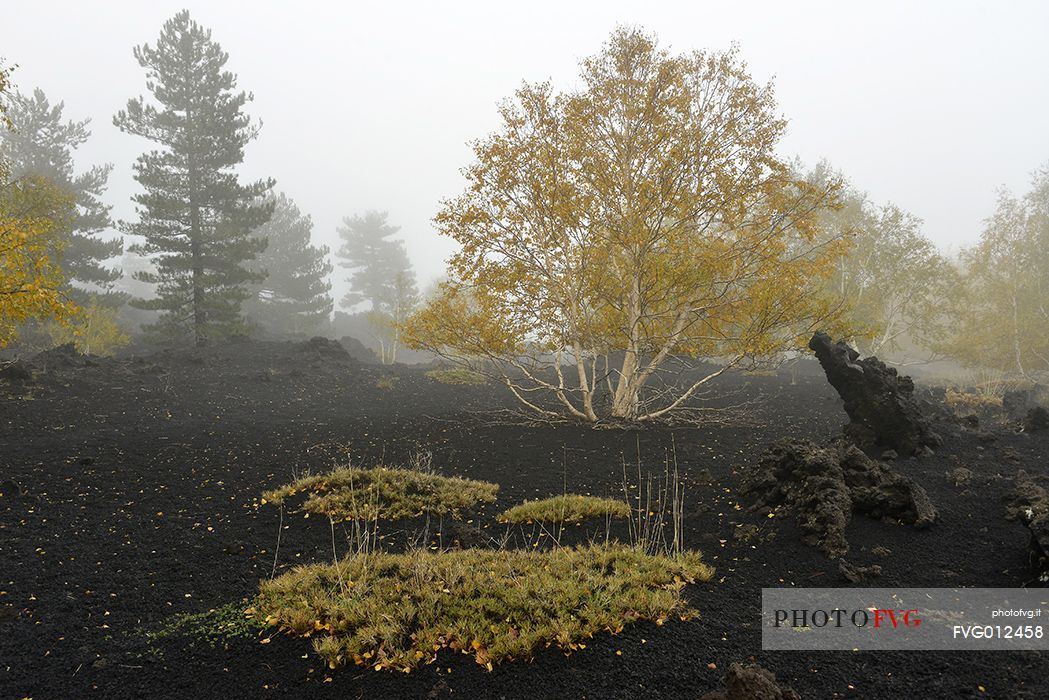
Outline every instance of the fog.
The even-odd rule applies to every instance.
[[[0,698],[43,698],[874,698],[1048,697],[1049,479],[1049,2],[596,0],[354,2],[191,0],[41,0],[6,4],[0,18]]]
[[[781,112],[791,121],[783,152],[811,164],[825,157],[877,201],[891,201],[925,220],[924,233],[945,251],[974,243],[1002,185],[1021,191],[1049,149],[1045,118],[1049,108],[1049,44],[1044,41],[1049,5],[1038,2],[1008,3],[668,3],[658,7],[622,2],[447,3],[335,4],[329,3],[55,2],[23,4],[6,14],[0,54],[19,66],[13,77],[22,93],[40,86],[53,102],[66,101],[66,119],[92,118],[93,138],[77,155],[79,169],[98,162],[114,163],[108,197],[116,218],[133,218],[131,163],[149,144],[112,126],[112,115],[132,97],[145,93],[144,74],[131,54],[133,45],[154,43],[164,21],[186,6],[231,56],[228,66],[256,98],[247,111],[264,123],[259,139],[249,147],[242,172],[248,178],[269,176],[314,219],[314,241],[337,247],[336,227],[345,215],[384,208],[401,231],[422,286],[440,274],[452,243],[435,235],[431,222],[441,200],[462,189],[460,170],[472,157],[467,143],[497,127],[496,104],[524,81],[552,79],[557,87],[569,87],[576,78],[578,60],[597,51],[616,24],[638,25],[659,36],[663,46],[679,52],[696,48],[723,49],[736,42],[758,81],[774,78]],[[340,297],[346,285],[337,278],[332,296]]]

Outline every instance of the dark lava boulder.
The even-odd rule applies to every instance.
[[[77,350],[74,344],[70,342],[47,350],[36,355],[32,360],[33,364],[49,370],[64,369],[72,369],[84,366],[87,358]]]
[[[708,692],[702,696],[702,700],[800,700],[800,695],[789,686],[779,684],[773,673],[757,664],[744,665],[732,662],[727,674],[723,677],[724,689]]]
[[[0,367],[0,380],[6,381],[10,383],[20,384],[32,381],[33,377],[31,369],[24,363],[20,361],[14,361]]]
[[[364,345],[361,341],[354,337],[350,336],[344,336],[339,339],[339,343],[344,347],[352,358],[364,364],[381,364],[381,360],[373,350]]]
[[[852,583],[863,583],[869,580],[880,576],[883,568],[879,565],[858,566],[842,558],[839,562],[839,572],[843,579]]]
[[[1040,484],[1024,470],[1019,470],[1014,480],[1014,487],[1008,498],[1006,510],[1007,518],[1020,521],[1027,527],[1030,533],[1029,547],[1030,561],[1036,582],[1042,585],[1049,585],[1049,494],[1044,486]]]
[[[350,362],[351,358],[346,349],[337,341],[317,336],[306,341],[296,344],[295,348],[297,352],[306,356],[311,360],[320,360],[344,363]]]
[[[1021,428],[1026,432],[1036,432],[1049,429],[1049,410],[1044,404],[1048,398],[1044,386],[1036,385],[1032,388],[1026,389],[1014,389],[1005,392],[1002,399],[1002,409],[1007,419],[1013,423],[1017,428]]]
[[[1002,408],[1007,417],[1013,420],[1022,420],[1026,412],[1032,405],[1032,392],[1027,389],[1012,389],[1006,391],[1002,397]]]
[[[885,521],[923,528],[933,523],[939,515],[921,486],[882,463],[870,459],[854,445],[836,444],[824,447],[806,440],[785,440],[770,447],[763,457],[757,470],[743,481],[742,495],[753,502],[752,510],[768,510],[782,505],[795,515],[805,543],[819,548],[830,557],[839,558],[849,552],[845,531],[855,511]]]
[[[1049,429],[1049,410],[1042,406],[1036,406],[1029,409],[1024,418],[1024,430],[1028,432],[1036,432]]]
[[[890,448],[904,455],[913,455],[926,446],[937,446],[943,441],[932,429],[919,401],[914,396],[914,383],[909,376],[899,376],[895,369],[887,366],[875,357],[860,358],[858,352],[843,341],[834,342],[826,333],[816,332],[809,342],[829,381],[844,401],[844,408],[851,421],[845,426],[845,434],[863,449]]]

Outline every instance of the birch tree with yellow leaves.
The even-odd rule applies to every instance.
[[[755,83],[736,50],[673,55],[640,30],[618,29],[598,54],[581,62],[581,87],[557,93],[549,83],[526,84],[501,106],[502,127],[494,134],[473,144],[476,161],[464,171],[469,184],[463,194],[445,203],[435,220],[440,232],[460,244],[440,294],[404,324],[404,336],[410,344],[499,379],[527,409],[550,418],[569,417],[592,423],[607,419],[646,421],[688,411],[694,394],[724,371],[775,357],[804,344],[814,329],[833,325],[841,304],[821,291],[845,245],[844,238],[819,235],[819,213],[836,205],[838,183],[815,186],[797,177],[775,151],[787,123],[777,113],[772,86]],[[715,359],[719,367],[683,382],[661,382],[662,372],[685,357]]]
[[[1049,163],[1034,173],[1029,191],[1021,197],[1006,191],[1000,192],[994,213],[988,219],[978,244],[961,254],[962,279],[951,306],[953,325],[951,334],[941,347],[945,354],[969,367],[999,370],[1012,378],[1042,383],[1049,379]]]
[[[37,177],[12,178],[0,152],[0,347],[4,347],[14,339],[21,323],[33,318],[54,318],[65,323],[76,311],[76,307],[63,292],[65,277],[55,258],[61,247],[55,236],[74,213],[74,200],[50,181]],[[0,68],[0,110],[5,104],[4,100],[9,86],[9,70]],[[5,114],[0,111],[0,128],[10,127]]]

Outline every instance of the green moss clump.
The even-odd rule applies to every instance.
[[[213,648],[228,648],[230,642],[237,639],[248,639],[253,638],[266,627],[251,613],[252,609],[238,603],[231,603],[199,613],[179,614],[170,617],[157,629],[144,632],[150,648],[159,640],[174,638],[184,638],[194,642],[202,642]]]
[[[305,477],[283,487],[263,493],[263,503],[283,504],[290,497],[306,494],[302,507],[306,512],[325,515],[337,520],[387,520],[412,517],[425,513],[440,515],[457,512],[464,508],[494,501],[499,487],[492,483],[455,477],[446,477],[414,470],[379,467],[370,469],[347,467],[324,474]]]
[[[295,636],[313,637],[315,650],[333,668],[350,663],[382,669],[407,671],[435,660],[438,650],[448,648],[474,654],[475,660],[489,669],[503,660],[530,658],[538,651],[554,645],[568,652],[585,647],[592,635],[604,631],[618,633],[627,622],[645,618],[661,624],[673,615],[685,619],[695,615],[679,594],[686,583],[710,580],[714,570],[702,562],[698,551],[659,557],[619,543],[538,551],[465,549],[436,553],[420,550],[352,556],[334,564],[303,566],[261,585],[255,613],[263,623]]]
[[[514,523],[541,522],[575,522],[607,517],[619,519],[630,518],[632,509],[623,501],[576,494],[565,494],[559,496],[533,501],[528,501],[508,509],[499,516],[500,521]]]

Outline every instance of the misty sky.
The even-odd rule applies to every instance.
[[[525,81],[551,80],[565,88],[575,83],[578,60],[595,52],[617,24],[637,25],[656,33],[671,50],[724,49],[736,41],[757,80],[774,78],[780,109],[791,123],[781,151],[811,164],[825,157],[877,202],[892,201],[925,220],[925,233],[942,248],[952,250],[975,241],[1002,185],[1024,192],[1031,171],[1049,159],[1049,40],[1049,2],[677,2],[394,2],[384,3],[149,1],[20,3],[6,11],[0,33],[0,55],[19,66],[13,81],[24,93],[42,87],[53,102],[65,100],[67,118],[92,118],[94,135],[77,157],[81,167],[98,162],[114,163],[108,199],[117,217],[131,217],[131,164],[149,144],[112,127],[112,115],[145,89],[144,73],[132,56],[132,45],[155,42],[163,22],[185,6],[230,55],[229,67],[256,99],[247,109],[264,123],[260,138],[249,146],[243,173],[249,177],[271,176],[315,220],[314,240],[336,247],[335,229],[343,216],[371,208],[389,210],[392,223],[400,224],[422,284],[440,274],[452,243],[435,235],[430,221],[442,199],[458,193],[463,183],[458,170],[471,160],[467,142],[497,128],[496,103]]]

